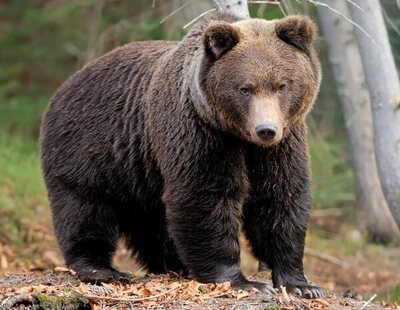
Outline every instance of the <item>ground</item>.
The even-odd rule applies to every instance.
[[[63,262],[55,246],[54,238],[48,225],[39,225],[30,229],[31,244],[25,250],[25,254],[17,253],[9,246],[0,246],[0,265],[3,271],[0,275],[0,310],[8,309],[12,306],[17,309],[39,309],[125,309],[156,308],[179,309],[322,309],[361,309],[372,296],[377,295],[364,309],[400,309],[393,301],[398,301],[394,290],[399,290],[400,276],[400,251],[399,247],[373,245],[365,241],[356,228],[331,218],[314,216],[311,232],[308,237],[305,259],[306,273],[311,280],[325,288],[328,296],[321,300],[312,300],[302,299],[281,292],[273,297],[246,291],[233,291],[227,283],[217,285],[200,283],[171,274],[159,276],[145,275],[144,270],[132,263],[129,253],[121,246],[116,254],[115,265],[123,271],[134,271],[134,282],[128,285],[104,284],[99,286],[81,283],[71,271],[64,267]],[[246,242],[242,239],[242,267],[246,275],[254,279],[269,282],[269,271],[257,272],[257,263],[247,250]]]
[[[31,305],[44,309],[66,309],[67,305],[71,309],[104,309],[108,308],[119,309],[161,308],[174,309],[322,309],[360,309],[367,302],[349,298],[340,298],[333,294],[329,294],[327,298],[314,300],[301,299],[290,295],[280,293],[274,296],[270,296],[244,291],[233,291],[228,283],[216,284],[203,284],[181,278],[175,274],[157,276],[149,275],[138,278],[131,284],[105,284],[101,285],[83,284],[65,268],[60,267],[52,271],[7,275],[0,277],[0,297],[2,301],[0,309],[8,309],[12,306],[16,309],[30,309]],[[387,308],[396,309],[394,305],[387,305],[382,304],[369,304],[367,309],[382,309]],[[57,298],[52,298],[48,296],[57,296]]]

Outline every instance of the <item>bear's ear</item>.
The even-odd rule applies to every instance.
[[[228,23],[224,22],[212,23],[205,31],[204,39],[205,49],[207,54],[211,59],[216,60],[220,58],[224,54],[234,47],[239,41],[239,33],[238,29],[234,26]]]
[[[287,17],[280,20],[276,21],[275,26],[275,30],[278,37],[283,41],[307,53],[309,52],[310,45],[312,44],[315,38],[316,34],[316,27],[313,21],[307,17],[297,16],[290,16],[292,17]]]

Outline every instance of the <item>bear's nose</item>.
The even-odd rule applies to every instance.
[[[275,137],[277,132],[277,128],[275,125],[269,124],[264,124],[256,126],[255,130],[259,138],[260,138],[263,140],[271,140]]]

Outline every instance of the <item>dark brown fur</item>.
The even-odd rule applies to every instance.
[[[124,275],[111,268],[112,257],[119,237],[125,237],[128,245],[151,272],[160,273],[168,270],[183,271],[204,282],[232,281],[235,287],[254,287],[266,292],[270,290],[265,284],[246,281],[239,268],[239,237],[241,223],[256,256],[271,267],[274,287],[284,285],[291,291],[317,298],[321,293],[319,289],[308,284],[303,274],[303,249],[310,205],[310,188],[308,154],[304,118],[312,105],[319,86],[319,66],[312,44],[315,26],[308,20],[297,16],[266,24],[261,21],[240,21],[235,17],[221,14],[193,28],[181,42],[145,42],[128,44],[90,63],[72,77],[60,88],[52,99],[42,125],[41,146],[42,164],[52,210],[56,236],[67,265],[76,270],[83,280],[94,281],[127,280]],[[272,141],[263,141],[256,137],[253,126],[260,118],[259,112],[249,113],[249,106],[256,105],[268,119],[272,118],[283,135]],[[269,111],[269,104],[275,104],[274,117]]]

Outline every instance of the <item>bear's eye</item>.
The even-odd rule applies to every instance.
[[[283,82],[279,85],[278,90],[280,93],[285,93],[286,89],[287,91],[288,86],[288,82],[285,81]]]
[[[251,92],[249,88],[245,87],[241,87],[239,90],[242,95],[247,97],[251,95]]]

